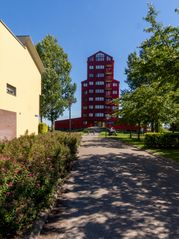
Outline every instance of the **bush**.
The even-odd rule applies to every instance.
[[[38,130],[39,133],[47,133],[48,131],[48,125],[44,123],[39,123]]]
[[[146,133],[145,136],[144,142],[146,147],[153,148],[168,148],[166,149],[173,148],[179,148],[179,133]]]
[[[41,134],[37,136],[33,135],[26,135],[11,141],[3,142],[3,146],[0,153],[0,238],[11,238],[18,232],[22,230],[32,223],[42,209],[50,204],[52,197],[60,178],[61,180],[68,173],[71,163],[74,158],[77,151],[77,147],[80,141],[80,134],[54,133],[48,133],[46,134]]]

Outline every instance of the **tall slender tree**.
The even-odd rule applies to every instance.
[[[36,45],[36,48],[42,61],[44,65],[46,70],[42,77],[42,84],[41,107],[41,120],[45,118],[51,121],[51,129],[53,130],[54,126],[54,122],[59,116],[63,114],[64,110],[68,107],[68,102],[67,95],[69,88],[72,84],[70,76],[71,65],[66,54],[63,49],[58,43],[58,42],[52,35],[47,35],[43,40]],[[74,94],[75,90],[71,93]]]

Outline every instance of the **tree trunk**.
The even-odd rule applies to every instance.
[[[71,104],[69,104],[69,132],[71,132]]]
[[[155,122],[155,132],[159,132],[159,121],[157,119]]]
[[[151,132],[154,132],[154,122],[152,120],[151,125]]]
[[[54,121],[51,117],[51,132],[55,131],[54,130]]]
[[[141,125],[139,121],[138,125],[139,129],[138,127],[138,140],[140,140]]]

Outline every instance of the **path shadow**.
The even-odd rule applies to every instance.
[[[55,207],[48,219],[48,221],[41,235],[56,234],[66,236],[58,238],[73,239],[80,235],[82,236],[78,238],[93,239],[116,239],[120,238],[125,239],[145,239],[149,238],[153,239],[158,238],[175,239],[179,238],[179,165],[175,163],[175,167],[169,162],[163,162],[149,156],[137,155],[135,153],[120,152],[119,154],[113,153],[97,155],[92,154],[84,156],[81,160],[75,162],[72,176],[65,185],[65,192],[62,198],[59,198]],[[105,142],[109,148],[111,143],[113,147],[117,147],[112,140],[110,143],[104,140],[97,144],[106,147]],[[64,224],[63,221],[69,221],[69,224]],[[118,147],[126,147],[118,143]],[[89,142],[90,148],[93,142]]]

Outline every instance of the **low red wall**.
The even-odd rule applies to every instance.
[[[68,130],[70,126],[69,125],[69,119],[64,119],[66,120],[59,120],[55,121],[55,130]],[[71,129],[73,130],[78,129],[82,129],[83,127],[83,122],[82,118],[74,118],[72,119],[71,120]]]

